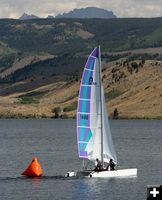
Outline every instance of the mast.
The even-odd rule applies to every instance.
[[[102,117],[103,119],[102,115],[102,111],[103,113],[102,108],[103,110],[102,105],[102,77],[101,62],[101,55],[100,46],[98,47],[99,49],[99,79],[100,81],[99,82],[100,86],[99,84],[100,90],[100,100],[101,114],[101,160],[103,168],[104,166],[103,151],[103,121]]]

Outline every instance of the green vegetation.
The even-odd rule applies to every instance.
[[[47,92],[37,91],[32,91],[34,92],[27,93],[23,95],[20,95],[19,97],[21,105],[22,104],[38,104],[41,97],[43,97],[46,93]]]
[[[56,107],[52,109],[52,113],[54,113],[53,119],[54,118],[59,118],[59,115],[61,111],[61,108],[60,107]]]
[[[76,54],[77,53],[86,53],[90,51],[96,45],[100,44],[105,52],[110,51],[123,51],[123,50],[162,46],[162,18],[147,19],[141,18],[131,18],[127,19],[61,19],[39,19],[23,21],[17,20],[6,20],[1,19],[0,22],[1,29],[0,30],[0,41],[8,45],[12,48],[25,52],[47,52],[51,54],[60,55],[66,53]],[[77,31],[81,29],[90,33],[91,33],[95,36],[88,39],[84,39],[77,35]]]
[[[111,91],[105,94],[106,101],[109,101],[121,95],[122,93],[123,95],[123,92],[116,90],[111,90]]]
[[[74,102],[68,106],[64,108],[63,107],[63,112],[69,112],[75,110],[76,110],[77,106],[77,101]]]
[[[37,62],[31,63],[25,66],[24,67],[24,68],[16,70],[16,71],[3,79],[4,82],[13,82],[22,81],[28,79],[32,79],[33,81],[33,76],[37,78],[37,77],[41,77],[41,79],[46,79],[46,77],[51,78],[60,75],[64,74],[64,76],[68,77],[68,81],[71,82],[75,82],[79,80],[79,72],[77,69],[85,64],[85,59],[84,59],[81,57],[73,58],[73,56],[72,55],[64,54],[54,58],[49,58],[45,60],[38,60]],[[1,63],[0,65],[1,67]]]
[[[118,119],[119,118],[119,114],[117,108],[115,108],[113,112],[113,117],[112,115],[113,119]]]
[[[81,71],[85,63],[85,59],[92,49],[99,44],[102,46],[102,58],[107,62],[123,58],[128,60],[143,59],[162,59],[162,54],[132,54],[128,52],[124,53],[112,54],[106,52],[112,52],[151,47],[162,47],[162,18],[146,19],[142,18],[128,19],[38,19],[22,21],[21,20],[1,19],[0,22],[0,47],[2,50],[0,52],[0,67],[3,71],[13,65],[14,61],[18,61],[23,57],[31,55],[33,56],[48,55],[53,55],[56,57],[46,59],[46,60],[28,63],[8,76],[0,80],[0,82],[15,82],[30,79],[36,81],[35,77],[40,77],[39,81],[54,77],[61,74],[61,75],[67,76],[62,78],[65,78],[71,83],[79,80]],[[84,32],[94,35],[90,38],[85,38],[78,35],[78,30]],[[3,54],[4,49],[8,49],[8,54],[6,50]]]
[[[61,112],[61,108],[60,107],[56,107],[52,109],[52,113],[60,113]]]
[[[0,66],[2,66],[6,68],[10,67],[10,65],[11,67],[15,59],[16,55],[13,53],[11,54],[4,55],[1,59],[0,57]]]

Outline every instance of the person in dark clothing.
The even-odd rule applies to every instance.
[[[102,171],[103,169],[103,167],[101,162],[97,157],[96,162],[96,166],[94,170],[95,171]]]
[[[106,169],[111,171],[115,170],[115,162],[114,164],[113,159],[110,159],[109,163]]]

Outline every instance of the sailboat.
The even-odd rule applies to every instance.
[[[89,56],[86,63],[83,73],[81,81],[80,90],[78,99],[77,118],[77,133],[78,151],[79,157],[83,159],[83,161],[88,160],[94,162],[97,158],[101,161],[103,166],[109,163],[111,158],[117,165],[117,159],[116,154],[113,143],[107,114],[105,101],[104,92],[102,84],[101,65],[101,59],[100,46],[97,46],[92,52]],[[133,169],[124,169],[111,171],[107,170],[100,171],[88,170],[82,169],[84,170],[76,172],[74,171],[67,172],[65,176],[71,177],[74,176],[99,177],[116,177],[137,176],[137,168]]]

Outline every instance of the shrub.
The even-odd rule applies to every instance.
[[[27,93],[23,95],[21,95],[19,96],[20,102],[20,103],[25,104],[38,104],[39,103],[39,99],[44,96],[46,92],[44,91],[35,91]]]
[[[115,98],[121,95],[123,92],[116,90],[112,89],[114,90],[112,90],[109,92],[105,94],[105,96],[106,100],[110,100]]]
[[[59,118],[59,113],[61,112],[61,108],[60,107],[56,107],[52,109],[52,113],[54,113],[53,119],[54,118]]]
[[[69,112],[75,110],[77,107],[77,101],[74,102],[68,106],[64,108],[63,107],[63,112]]]
[[[132,68],[137,69],[138,68],[138,64],[136,62],[132,62],[131,64]]]
[[[119,118],[119,114],[117,108],[115,108],[113,112],[113,119],[118,119]]]
[[[55,112],[60,113],[61,112],[61,108],[60,107],[56,107],[52,109],[52,113],[57,113]]]

